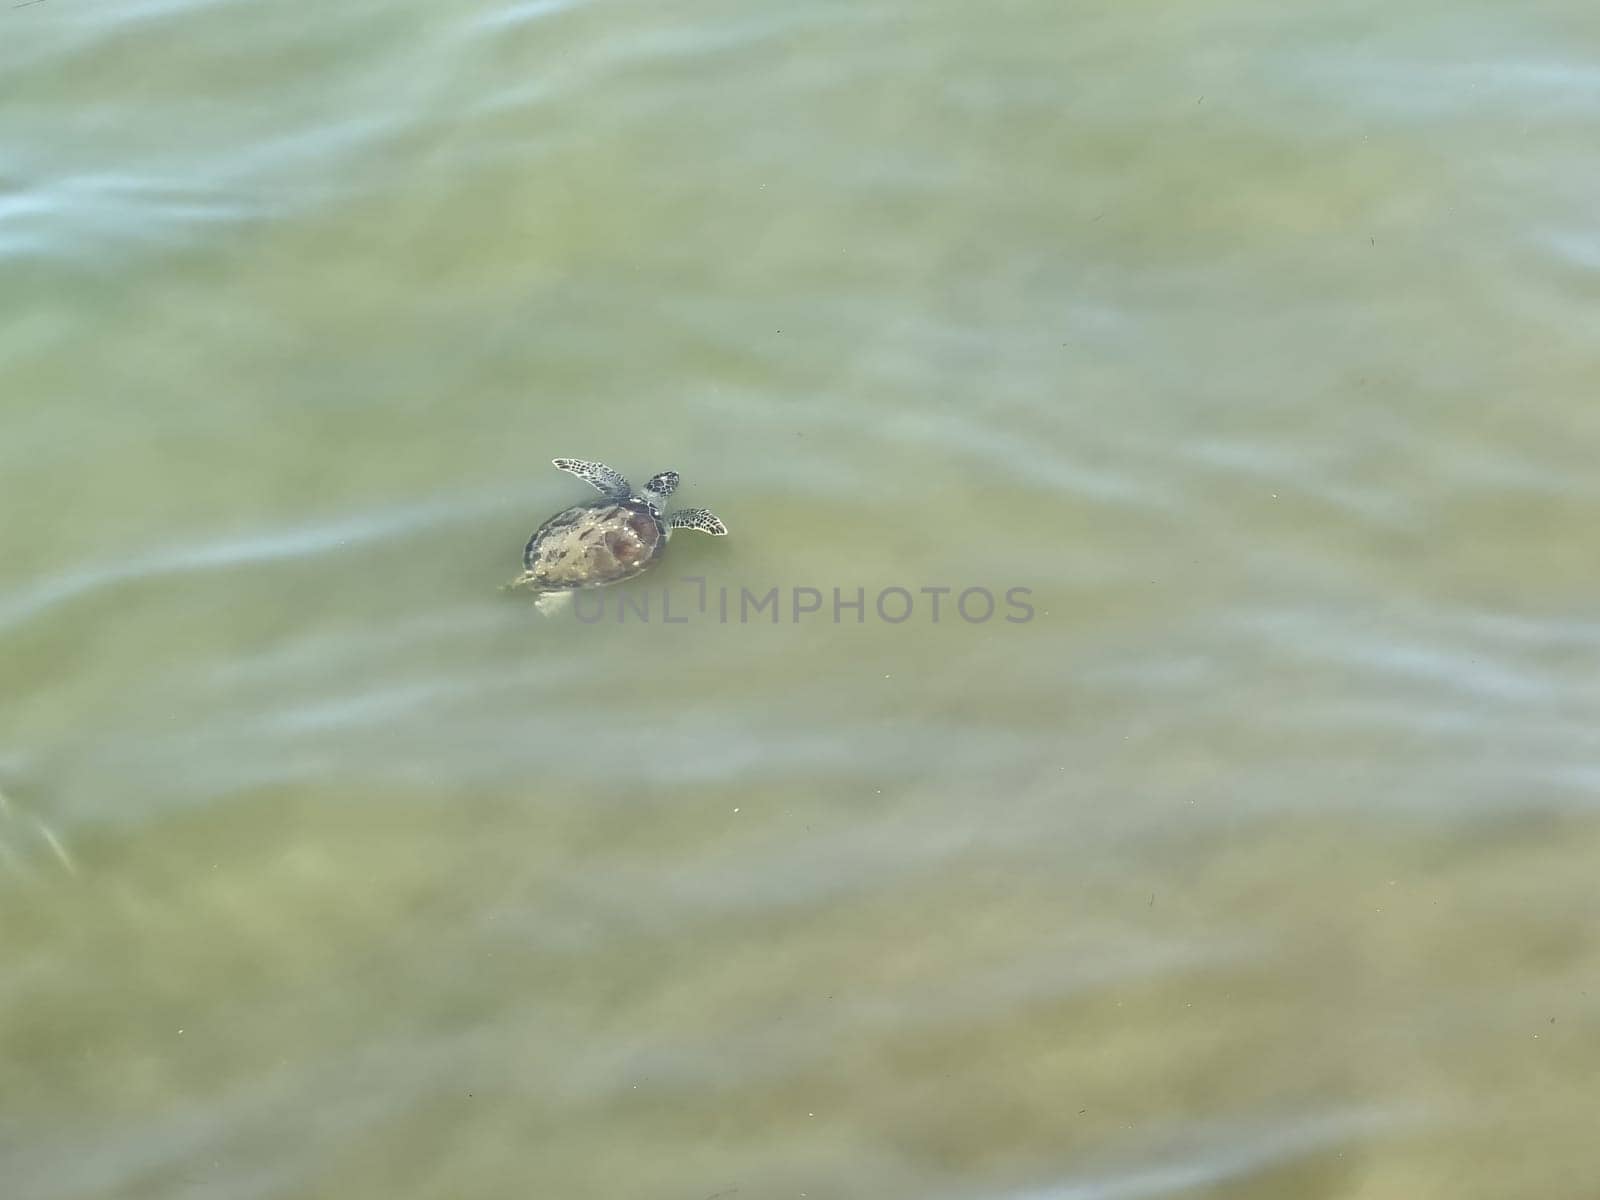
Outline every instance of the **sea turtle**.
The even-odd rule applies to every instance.
[[[642,573],[660,558],[674,529],[692,529],[723,537],[728,531],[722,521],[705,508],[680,509],[663,516],[662,504],[678,486],[679,474],[670,470],[655,475],[637,492],[622,475],[604,464],[558,457],[552,465],[589,483],[601,493],[601,499],[569,507],[545,521],[531,537],[524,551],[525,569],[508,587],[538,593],[537,608],[550,614],[576,590],[612,584]]]

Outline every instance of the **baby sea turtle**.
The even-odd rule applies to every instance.
[[[722,521],[705,508],[680,509],[663,516],[662,504],[678,486],[679,474],[670,470],[655,475],[637,493],[623,476],[604,464],[557,457],[552,464],[588,482],[601,493],[601,499],[567,508],[544,522],[528,541],[524,555],[525,569],[508,587],[537,593],[540,611],[551,613],[576,590],[612,584],[642,573],[660,558],[674,529],[693,529],[721,537],[728,532]]]

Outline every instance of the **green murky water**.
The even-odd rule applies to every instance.
[[[0,12],[0,943],[0,1169],[15,1200],[464,1197],[1116,1200],[1175,1196],[1388,1198],[1578,1196],[1593,1187],[1600,953],[1600,565],[1597,561],[1600,30],[1585,4],[949,3],[341,3],[50,0]],[[585,495],[553,456],[601,457],[638,480],[668,466],[732,528],[726,540],[680,535],[656,574],[607,595],[603,619],[544,618],[498,592],[539,520]]]

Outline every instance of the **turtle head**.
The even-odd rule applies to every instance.
[[[674,471],[665,471],[655,475],[647,482],[642,490],[642,498],[654,508],[659,510],[666,498],[674,492],[679,482],[679,475]]]

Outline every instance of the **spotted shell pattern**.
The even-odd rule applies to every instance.
[[[611,584],[641,573],[659,557],[667,543],[666,530],[660,518],[643,501],[632,500],[604,501],[571,507],[550,518],[533,534],[524,552],[525,573],[518,582],[537,591],[557,591]]]

